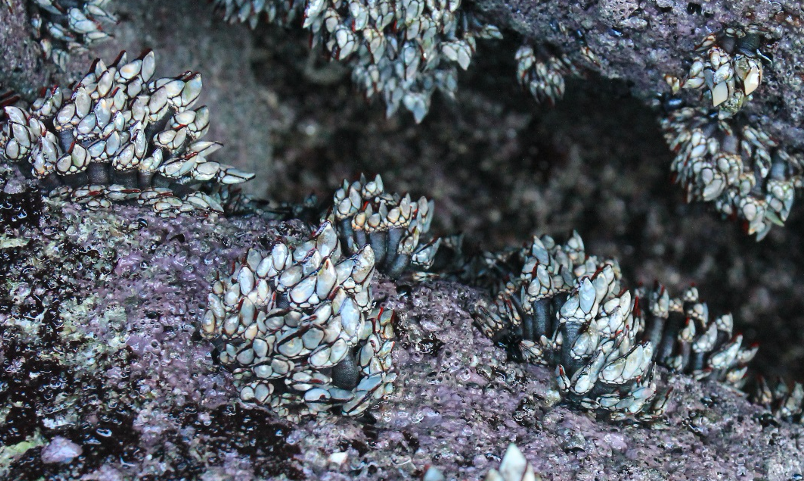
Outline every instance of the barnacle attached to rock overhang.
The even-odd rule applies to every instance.
[[[507,346],[511,352],[527,361],[556,367],[559,390],[566,401],[587,409],[608,414],[611,419],[618,420],[633,417],[653,419],[662,413],[669,393],[665,392],[654,400],[657,391],[654,380],[653,345],[639,342],[639,326],[634,311],[636,300],[629,291],[621,289],[619,269],[615,261],[601,261],[585,254],[582,239],[576,233],[565,245],[557,245],[549,236],[535,237],[520,276],[512,280],[489,308],[479,305],[474,314],[479,328],[494,340]]]
[[[265,17],[268,22],[284,26],[290,25],[296,18],[300,12],[303,2],[288,0],[215,0],[215,4],[216,8],[223,11],[224,19],[229,22],[233,23],[236,21],[242,23],[248,23],[252,29],[256,27],[261,17]]]
[[[767,58],[760,49],[764,36],[757,26],[751,25],[745,29],[739,28],[727,28],[717,34],[709,34],[696,48],[696,54],[687,77],[680,84],[681,88],[696,89],[706,88],[713,106],[731,112],[737,112],[761,84],[763,73],[762,61]]]
[[[84,49],[89,45],[109,38],[111,36],[103,31],[103,25],[117,23],[117,18],[107,10],[108,0],[34,0],[27,2],[30,6],[31,21],[38,35],[39,41],[45,55],[64,70],[71,51]]]
[[[393,390],[394,373],[391,362],[393,340],[392,311],[374,307],[370,286],[374,268],[374,253],[369,245],[361,248],[350,257],[343,257],[337,233],[329,222],[324,222],[310,240],[292,249],[284,243],[276,243],[266,256],[252,248],[233,271],[215,282],[208,297],[208,307],[201,324],[202,336],[218,341],[221,362],[233,369],[241,400],[267,406],[281,416],[293,419],[339,407],[342,414],[358,415]]]
[[[548,52],[545,47],[537,47],[538,51],[528,44],[523,44],[516,53],[517,67],[517,79],[522,86],[528,89],[537,101],[542,102],[546,101],[553,105],[563,97],[565,89],[565,75],[578,75],[578,71],[567,55],[560,53],[555,54]]]
[[[45,96],[35,101],[30,112],[14,106],[6,107],[8,119],[2,127],[5,136],[0,136],[0,155],[17,164],[24,175],[37,178],[52,195],[61,196],[92,207],[106,207],[113,201],[134,201],[152,206],[159,215],[170,216],[182,212],[223,212],[217,199],[194,189],[201,184],[212,182],[228,185],[244,182],[254,176],[235,168],[207,160],[207,156],[221,147],[219,143],[202,140],[209,127],[209,111],[207,107],[191,108],[199,96],[202,86],[200,73],[186,72],[174,78],[152,79],[156,59],[151,51],[129,62],[124,51],[109,67],[98,59],[89,73],[70,89],[55,87],[46,91]]]
[[[284,0],[217,0],[217,4],[225,11],[226,17],[255,25],[260,15],[267,14],[269,21],[284,23],[297,16],[303,17],[303,27],[311,31],[312,45],[322,45],[333,60],[348,61],[352,68],[352,80],[370,97],[380,95],[385,99],[388,117],[395,113],[401,105],[411,112],[417,122],[421,121],[429,109],[433,93],[438,89],[452,98],[457,88],[457,67],[467,69],[475,50],[477,38],[500,38],[501,34],[496,27],[482,23],[472,14],[460,8],[461,0],[403,0],[396,2],[388,0],[371,1],[363,0],[310,0],[295,3]]]
[[[731,314],[724,314],[711,321],[707,304],[700,301],[697,288],[689,287],[680,298],[671,298],[663,285],[658,283],[651,289],[639,288],[640,312],[640,322],[644,331],[643,339],[654,345],[653,357],[656,362],[674,371],[688,373],[698,380],[712,380],[722,382],[736,388],[743,387],[748,363],[757,353],[757,346],[743,347],[741,334],[733,334],[734,321]]]
[[[345,179],[342,186],[334,195],[333,204],[330,219],[336,227],[343,246],[348,253],[354,254],[368,245],[372,246],[378,270],[393,278],[399,277],[410,264],[426,268],[432,264],[440,242],[438,238],[425,243],[420,240],[429,230],[433,215],[434,204],[423,196],[417,201],[412,201],[409,194],[402,196],[385,192],[381,177],[377,175],[373,181],[368,181],[362,174],[360,180],[350,183]]]
[[[795,196],[795,189],[802,186],[802,162],[799,156],[789,154],[764,132],[749,123],[743,115],[731,116],[722,111],[689,107],[682,107],[668,113],[661,122],[665,138],[675,155],[671,168],[677,175],[675,180],[685,186],[688,200],[713,201],[719,212],[745,220],[748,234],[757,234],[758,241],[765,237],[773,224],[782,225],[788,216]]]

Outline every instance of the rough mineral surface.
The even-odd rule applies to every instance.
[[[757,2],[750,0],[683,1],[679,0],[658,0],[647,2],[632,0],[609,0],[573,3],[568,6],[562,2],[533,2],[529,0],[479,0],[476,5],[489,14],[489,21],[499,26],[506,26],[529,38],[559,46],[572,45],[581,31],[585,42],[598,58],[600,75],[607,78],[627,79],[634,94],[647,101],[657,92],[669,91],[662,78],[664,74],[679,76],[687,75],[696,47],[704,37],[731,25],[746,27],[751,23],[767,31],[777,41],[772,45],[773,65],[765,69],[762,85],[746,108],[786,144],[802,146],[801,124],[804,119],[804,84],[798,70],[804,59],[804,49],[801,43],[804,21],[799,2],[790,0],[777,2]]]
[[[399,313],[394,361],[398,371],[397,390],[372,411],[372,418],[324,417],[292,425],[239,404],[230,373],[215,360],[211,344],[199,340],[196,329],[215,270],[241,257],[251,245],[267,245],[277,239],[299,243],[307,234],[298,223],[268,224],[256,219],[186,218],[166,220],[132,206],[97,212],[51,200],[31,207],[37,193],[26,192],[15,178],[4,189],[29,216],[6,230],[0,242],[3,263],[0,360],[4,373],[0,459],[4,476],[13,479],[60,476],[75,479],[121,479],[134,473],[173,478],[258,479],[274,476],[295,479],[407,479],[420,476],[428,465],[436,466],[450,479],[477,479],[497,465],[509,442],[516,442],[536,470],[558,480],[606,478],[611,479],[787,479],[803,471],[796,439],[802,435],[802,427],[772,420],[734,391],[660,371],[675,393],[660,429],[603,423],[559,404],[552,373],[544,368],[507,362],[505,353],[475,328],[469,311],[482,293],[457,284],[439,283],[410,286],[378,279],[374,286],[376,298]]]
[[[694,44],[725,21],[739,20],[751,9],[767,23],[773,3],[701,1],[701,13],[687,2],[599,2],[590,6],[494,0],[507,25],[550,43],[577,41],[550,28],[552,18],[591,28],[584,35],[613,81],[591,74],[585,81],[567,80],[565,98],[552,109],[538,106],[516,83],[514,54],[521,40],[512,38],[479,50],[461,79],[455,103],[436,97],[430,114],[419,126],[403,115],[386,122],[383,102],[368,103],[355,94],[347,71],[309,53],[306,36],[279,29],[250,32],[247,26],[225,26],[207,2],[134,0],[121,3],[115,37],[83,57],[71,56],[72,71],[81,76],[92,57],[113,58],[120,51],[158,50],[162,76],[185,70],[204,72],[205,89],[200,101],[217,114],[209,137],[223,141],[228,162],[259,175],[248,188],[263,197],[298,202],[310,191],[325,199],[343,178],[356,179],[361,172],[380,174],[396,191],[422,193],[435,200],[434,236],[464,231],[468,244],[493,249],[519,245],[537,233],[564,237],[577,228],[593,253],[620,259],[624,277],[651,286],[656,278],[678,294],[694,282],[714,313],[732,312],[746,343],[761,343],[754,367],[771,379],[804,380],[804,260],[801,255],[804,210],[793,208],[785,228],[774,228],[759,245],[735,223],[724,223],[703,204],[684,205],[682,192],[667,176],[673,158],[645,101],[666,84],[654,74],[687,74]],[[75,313],[74,301],[64,300],[42,317],[43,331],[21,344],[3,340],[3,382],[14,382],[0,392],[2,411],[0,466],[14,466],[10,479],[47,479],[52,471],[94,472],[97,479],[120,479],[116,471],[160,472],[160,460],[191,477],[261,477],[320,478],[331,463],[349,463],[330,480],[349,477],[351,466],[373,472],[381,459],[390,478],[421,469],[425,459],[452,479],[475,478],[498,462],[510,440],[516,442],[542,474],[561,479],[594,479],[596,465],[610,479],[695,479],[741,479],[734,473],[744,465],[749,478],[787,481],[799,473],[800,428],[771,420],[732,392],[679,377],[674,383],[679,400],[669,406],[669,432],[603,424],[562,407],[545,410],[526,407],[509,418],[490,401],[519,406],[518,395],[489,386],[484,396],[480,380],[433,384],[418,376],[435,370],[401,358],[404,354],[436,367],[452,362],[444,347],[425,355],[430,346],[457,345],[463,357],[506,358],[469,327],[468,301],[454,302],[462,287],[440,284],[405,320],[426,327],[421,353],[399,344],[394,364],[401,371],[411,369],[404,401],[415,412],[417,392],[447,392],[436,404],[441,417],[394,431],[380,410],[375,425],[348,420],[290,428],[263,413],[225,404],[235,395],[225,372],[216,369],[209,346],[194,338],[189,317],[173,313],[203,307],[208,286],[186,277],[185,268],[208,273],[244,253],[260,235],[275,235],[248,220],[216,221],[237,228],[203,242],[234,243],[209,258],[184,255],[181,241],[201,244],[203,219],[158,220],[130,206],[114,211],[122,226],[147,221],[146,230],[120,234],[103,226],[111,214],[67,207],[57,222],[82,222],[82,229],[65,232],[76,242],[51,253],[76,276],[79,286],[59,285],[93,299],[112,291],[154,293],[141,308],[133,301],[89,323],[87,314],[73,315],[80,339],[65,345],[55,313]],[[782,142],[804,138],[786,108],[804,103],[791,68],[801,56],[800,34],[781,39],[774,55],[787,70],[764,69],[764,81],[744,110]],[[31,100],[38,96],[38,86],[55,84],[27,33],[28,25],[20,0],[0,1],[0,44],[3,54],[0,82]],[[40,209],[41,198],[12,190],[2,193],[0,223],[19,227]],[[619,5],[643,8],[635,16],[662,19],[624,38],[609,29]],[[95,348],[111,345],[112,327],[134,339],[118,358],[100,358],[81,342],[89,328],[103,334]],[[102,273],[91,252],[106,232],[114,232],[113,242],[137,247],[120,249],[114,278]],[[16,231],[5,231],[1,262],[40,263],[30,250],[20,254]],[[43,464],[42,452],[63,452],[58,436],[81,447],[82,453],[69,464]],[[112,403],[110,416],[94,416],[107,394],[121,389],[146,401]],[[532,366],[533,384],[547,401],[553,399],[552,373]],[[79,408],[87,424],[60,424],[76,411],[43,409],[51,401]],[[65,346],[61,368],[45,362],[55,355],[42,342]],[[475,432],[492,449],[476,454],[468,438]],[[542,429],[515,424],[530,412],[540,417]],[[49,274],[36,277],[41,284],[64,275],[50,260]],[[462,456],[461,464],[435,453],[434,444]],[[206,404],[178,400],[184,390]],[[167,261],[161,251],[171,249],[180,252]],[[155,338],[167,346],[156,350],[148,343]],[[421,288],[400,288],[423,296]],[[57,83],[70,83],[65,72]]]

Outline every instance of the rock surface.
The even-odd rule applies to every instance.
[[[60,478],[79,479],[123,479],[136,474],[162,478],[249,479],[284,477],[291,479],[409,479],[421,476],[428,466],[438,467],[449,479],[478,479],[498,462],[508,443],[517,443],[536,470],[549,479],[788,479],[804,470],[798,455],[802,427],[774,421],[738,394],[715,384],[702,384],[683,376],[661,375],[676,390],[666,419],[656,427],[608,424],[556,404],[558,396],[550,370],[507,362],[505,353],[473,327],[469,310],[483,293],[458,284],[441,282],[412,285],[379,279],[374,286],[376,298],[399,314],[394,364],[399,374],[396,391],[364,419],[327,416],[292,426],[259,409],[238,404],[229,373],[215,362],[212,345],[199,339],[196,330],[211,279],[255,245],[265,248],[277,239],[301,239],[307,234],[299,223],[270,223],[257,218],[232,219],[183,217],[165,221],[135,207],[118,207],[108,212],[92,212],[58,201],[46,201],[40,210],[2,237],[4,308],[0,314],[3,331],[0,360],[8,378],[4,382],[0,457],[8,461],[1,473],[10,479]]]
[[[268,225],[249,219],[156,219],[132,206],[93,214],[73,205],[45,204],[15,181],[7,184],[0,210],[0,306],[2,380],[0,393],[0,462],[10,479],[49,478],[120,479],[135,472],[217,478],[347,478],[356,473],[370,479],[419,475],[427,464],[437,466],[451,479],[474,479],[497,463],[509,441],[515,441],[543,475],[561,479],[789,479],[803,470],[798,464],[800,427],[772,421],[736,393],[673,377],[677,395],[664,430],[602,424],[553,403],[555,387],[545,369],[513,365],[469,324],[468,305],[482,293],[446,283],[403,288],[404,297],[387,283],[379,284],[408,327],[394,359],[405,387],[376,412],[376,423],[339,418],[292,427],[264,413],[236,405],[229,375],[215,366],[211,348],[193,335],[211,275],[249,248],[281,235],[302,236],[302,225]],[[627,279],[648,284],[657,278],[677,292],[694,281],[713,312],[734,311],[736,328],[761,346],[754,368],[768,376],[804,380],[804,260],[801,253],[804,214],[797,203],[787,224],[759,244],[700,204],[683,205],[683,192],[668,179],[671,156],[645,103],[663,86],[655,75],[680,73],[694,43],[724,22],[747,22],[748,2],[702,2],[702,14],[685,2],[641,2],[632,20],[614,18],[614,1],[567,8],[559,4],[490,0],[477,3],[508,35],[502,42],[481,42],[469,71],[462,75],[456,102],[436,97],[432,112],[419,126],[403,115],[386,120],[381,103],[366,104],[353,90],[347,72],[308,50],[304,33],[262,26],[255,31],[221,22],[207,2],[120,1],[114,39],[72,59],[70,72],[83,72],[91,58],[152,47],[159,56],[160,74],[194,69],[204,74],[204,98],[213,113],[211,138],[227,144],[214,157],[258,174],[247,189],[263,197],[298,202],[310,191],[325,199],[342,179],[379,171],[389,187],[436,199],[434,230],[444,235],[464,230],[468,241],[488,249],[521,244],[536,232],[561,237],[578,228],[592,254],[619,257]],[[515,84],[513,55],[521,35],[559,45],[576,40],[549,27],[555,17],[568,29],[584,28],[587,42],[602,61],[602,75],[568,83],[568,96],[553,109],[538,106]],[[771,69],[749,111],[787,143],[801,140],[798,73],[791,70],[802,53],[795,13],[782,18],[768,10],[784,3],[755,4],[757,18],[784,34],[773,48],[783,70]],[[0,82],[31,100],[40,86],[71,79],[43,63],[31,38],[21,0],[0,3]],[[42,464],[42,453],[59,435],[83,451],[68,464]],[[485,366],[493,366],[491,381],[480,374]],[[474,434],[481,443],[479,452],[469,441]],[[638,21],[656,17],[645,30]]]

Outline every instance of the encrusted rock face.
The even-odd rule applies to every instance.
[[[266,405],[283,417],[297,419],[302,415],[321,412],[339,405],[343,414],[358,415],[393,390],[394,378],[390,356],[393,345],[392,311],[375,308],[370,286],[374,268],[374,253],[369,245],[349,257],[342,257],[339,240],[331,224],[324,222],[311,240],[292,249],[283,243],[276,243],[265,257],[252,248],[230,275],[214,283],[202,325],[203,336],[221,341],[220,358],[222,363],[233,368],[242,400]]]
[[[742,387],[746,380],[747,365],[756,354],[758,347],[753,346],[746,348],[742,346],[742,334],[733,334],[734,322],[732,314],[726,314],[710,320],[708,305],[699,300],[698,290],[694,287],[689,287],[680,298],[671,298],[663,285],[657,283],[653,289],[639,289],[641,324],[644,328],[644,338],[654,345],[653,358],[660,364],[673,371],[689,373],[697,380],[713,380],[725,383],[737,388]]]
[[[705,108],[683,107],[672,111],[661,121],[664,135],[675,155],[671,168],[677,174],[676,181],[686,188],[688,201],[697,200],[714,202],[716,208],[725,215],[737,217],[746,223],[746,229],[749,234],[756,234],[759,241],[766,236],[773,224],[782,225],[787,218],[793,203],[796,189],[802,187],[802,161],[800,155],[792,155],[762,130],[749,124],[746,118],[739,114],[733,117],[724,112]]]
[[[400,2],[353,0],[345,2],[326,0],[314,0],[294,2],[283,0],[217,0],[216,4],[224,10],[226,19],[247,22],[253,27],[261,16],[265,15],[269,21],[287,25],[295,17],[303,18],[303,27],[310,30],[313,44],[322,44],[332,59],[348,61],[352,68],[352,80],[368,97],[381,96],[387,105],[387,115],[391,117],[402,105],[412,113],[418,123],[423,119],[430,107],[432,94],[438,89],[452,98],[457,88],[457,67],[467,69],[475,49],[477,38],[501,38],[499,31],[495,26],[483,24],[470,13],[460,8],[461,0],[440,0],[436,1],[406,0]]]
[[[378,269],[392,278],[398,278],[410,264],[426,268],[432,265],[440,243],[440,238],[423,243],[421,237],[428,233],[433,216],[434,203],[422,197],[417,201],[412,201],[409,193],[403,197],[396,193],[385,193],[382,178],[378,174],[373,181],[367,181],[365,176],[350,184],[346,179],[334,195],[330,219],[336,227],[342,244],[348,253],[354,254],[369,244],[372,248]]]
[[[71,89],[53,88],[35,102],[30,112],[14,106],[6,107],[7,121],[3,124],[0,136],[0,155],[17,164],[25,175],[39,179],[51,195],[61,196],[92,207],[108,207],[112,201],[133,201],[151,206],[160,215],[171,216],[185,211],[224,212],[218,200],[195,189],[198,185],[211,182],[226,185],[244,182],[254,176],[231,167],[207,160],[207,156],[221,146],[215,142],[201,140],[209,128],[209,110],[205,107],[191,109],[202,88],[200,73],[187,72],[175,78],[152,79],[155,67],[155,53],[149,52],[129,62],[124,51],[110,66],[98,59],[89,73]]]
[[[45,55],[58,65],[61,69],[65,69],[71,51],[84,50],[88,45],[107,39],[111,36],[103,30],[103,25],[116,23],[117,19],[108,9],[109,0],[31,0],[29,4],[32,25],[36,30],[39,41]]]

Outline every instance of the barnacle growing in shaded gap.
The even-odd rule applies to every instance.
[[[656,362],[674,371],[688,373],[698,380],[715,380],[740,389],[744,385],[747,366],[758,350],[756,345],[746,348],[742,344],[743,338],[741,334],[733,334],[734,321],[731,314],[725,314],[710,320],[708,305],[700,301],[697,288],[691,286],[679,298],[671,298],[664,286],[658,283],[651,289],[638,289],[641,322],[644,332],[643,340],[649,342],[654,346],[653,357]]]
[[[769,409],[774,416],[783,420],[800,424],[804,422],[802,415],[804,411],[804,387],[801,383],[795,382],[791,389],[784,380],[778,379],[775,383],[769,384],[764,378],[760,377],[757,381],[754,394],[752,400],[756,403],[764,406]]]
[[[783,225],[789,214],[795,195],[795,189],[802,187],[802,160],[800,155],[789,154],[764,132],[749,123],[746,117],[740,114],[732,116],[722,111],[703,108],[681,107],[668,113],[661,122],[665,138],[675,155],[671,168],[676,174],[676,181],[686,188],[688,201],[698,200],[714,202],[716,209],[726,215],[744,220],[748,234],[757,234],[757,240],[764,238],[773,224]]]
[[[544,46],[539,46],[535,48],[528,44],[524,44],[516,51],[517,71],[517,78],[520,84],[529,91],[538,102],[548,102],[551,106],[563,97],[565,89],[565,75],[579,75],[578,70],[566,54],[560,53],[552,53]]]
[[[729,112],[737,112],[751,98],[751,94],[760,86],[763,75],[762,61],[768,57],[761,51],[765,38],[757,26],[752,25],[744,29],[729,27],[718,33],[708,35],[695,49],[696,54],[686,78],[677,83],[675,87],[691,89],[706,89],[706,93],[713,106]]]
[[[602,261],[585,253],[582,239],[575,233],[565,245],[557,245],[550,236],[534,237],[520,274],[509,282],[505,290],[499,293],[491,306],[478,305],[474,313],[476,321],[482,332],[508,348],[515,358],[539,364],[555,366],[559,389],[564,399],[574,405],[608,415],[613,420],[635,418],[651,421],[662,414],[669,395],[666,390],[656,397],[657,388],[654,381],[653,346],[648,342],[640,342],[636,299],[620,285],[621,275],[616,261]]]
[[[360,180],[350,183],[345,179],[342,186],[334,195],[332,210],[328,219],[336,226],[340,240],[347,253],[354,254],[368,245],[372,247],[377,268],[392,278],[397,278],[411,265],[427,268],[431,265],[439,246],[440,239],[422,242],[422,238],[429,230],[433,215],[434,204],[423,196],[417,201],[412,201],[409,194],[402,196],[385,192],[381,176],[377,175],[374,180],[368,182],[363,174]]]
[[[14,106],[4,108],[8,117],[0,135],[0,154],[18,166],[24,175],[37,178],[51,195],[67,198],[92,208],[107,207],[114,201],[133,201],[151,206],[159,215],[170,216],[183,212],[224,212],[216,198],[196,189],[205,183],[238,184],[254,176],[206,158],[221,146],[216,142],[201,140],[209,129],[209,110],[205,107],[191,108],[199,96],[202,86],[200,73],[186,72],[174,78],[151,79],[155,68],[155,56],[151,51],[129,62],[124,51],[110,66],[99,59],[82,80],[69,89],[55,87],[47,90],[44,96],[35,101],[30,112]]]
[[[61,69],[65,70],[70,52],[78,50],[85,50],[86,46],[110,38],[110,35],[103,31],[104,24],[112,24],[117,22],[117,18],[107,10],[108,0],[33,0],[28,2],[30,10],[31,22],[37,33],[37,37],[45,55],[58,65]]]
[[[497,27],[481,23],[472,13],[460,8],[461,0],[405,0],[394,2],[387,0],[374,1],[358,0],[341,1],[327,0],[311,0],[295,2],[284,0],[217,0],[215,4],[224,10],[226,19],[247,22],[253,27],[264,14],[269,21],[286,24],[296,17],[302,18],[303,27],[311,32],[311,44],[323,46],[332,59],[346,61],[351,65],[353,82],[369,97],[382,96],[386,104],[386,114],[391,117],[402,105],[413,114],[416,122],[421,122],[429,109],[433,93],[438,90],[453,98],[457,88],[457,67],[467,69],[476,48],[476,38],[502,38]]]
[[[479,245],[467,241],[462,233],[442,237],[431,265],[424,271],[416,271],[412,273],[412,278],[419,281],[444,280],[463,283],[471,286],[485,289],[493,292],[497,292],[505,288],[505,284],[511,273],[521,271],[521,260],[524,256],[519,248],[507,248],[497,251],[490,251],[482,250]]]
[[[292,419],[329,410],[337,405],[344,415],[359,415],[393,389],[394,374],[390,355],[394,345],[392,319],[394,312],[374,307],[370,284],[374,269],[374,253],[370,246],[363,247],[350,257],[342,256],[340,242],[333,226],[325,221],[310,240],[293,249],[282,243],[275,244],[266,256],[252,248],[232,272],[214,283],[201,326],[202,335],[219,343],[220,362],[232,368],[242,401],[265,405],[281,416]]]

